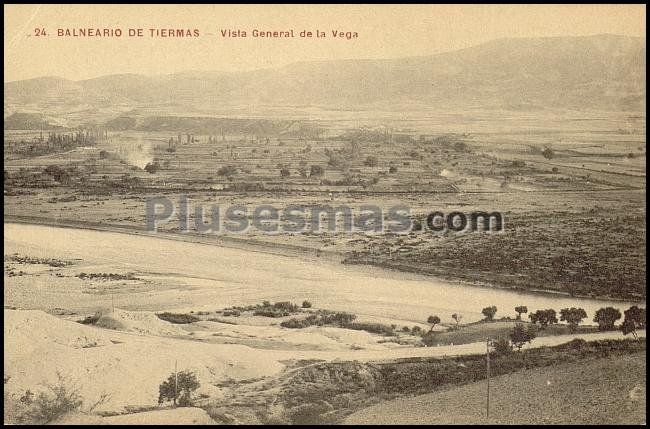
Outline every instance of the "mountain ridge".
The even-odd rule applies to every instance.
[[[362,106],[391,103],[437,106],[484,106],[489,109],[516,106],[626,110],[641,110],[645,108],[645,38],[603,34],[591,36],[527,38],[503,38],[462,49],[423,56],[388,59],[359,59],[303,61],[279,67],[239,72],[207,71],[189,71],[153,76],[131,73],[116,74],[75,81],[51,76],[5,83],[5,110],[8,103],[19,106],[57,100],[73,105],[85,104],[96,105],[118,102],[136,106],[161,104],[196,104],[245,105],[250,103],[284,105]]]

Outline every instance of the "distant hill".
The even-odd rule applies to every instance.
[[[4,129],[9,130],[50,130],[62,128],[58,125],[47,121],[42,115],[33,113],[15,113],[4,119]]]
[[[301,121],[254,119],[200,117],[168,116],[147,116],[143,117],[127,114],[108,121],[105,125],[109,130],[118,131],[127,130],[150,131],[181,131],[202,134],[214,134],[218,137],[221,132],[228,134],[237,134],[285,136],[297,136],[316,135],[319,131],[309,123]]]
[[[489,109],[547,109],[560,108],[614,110],[641,110],[645,108],[645,39],[610,35],[582,37],[518,38],[500,39],[466,49],[428,56],[385,60],[352,60],[301,62],[279,68],[237,73],[207,72],[192,72],[153,77],[132,74],[107,76],[75,82],[58,78],[43,78],[5,83],[5,104],[19,105],[61,102],[71,106],[123,103],[141,106],[164,104],[219,106],[224,105],[272,104],[278,106],[299,106],[312,105],[353,108],[368,106],[390,107],[394,103],[441,107],[479,107]]]

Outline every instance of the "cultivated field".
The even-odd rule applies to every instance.
[[[614,358],[594,359],[577,363],[524,371],[492,378],[490,388],[490,417],[486,419],[486,381],[481,381],[458,387],[452,387],[435,393],[384,402],[364,409],[345,419],[345,424],[581,424],[644,424],[646,420],[646,373],[645,354],[640,353],[634,355]]]
[[[223,210],[238,203],[252,208],[267,203],[281,210],[289,206],[303,207],[308,216],[315,207],[349,205],[354,211],[369,203],[386,209],[396,205],[409,205],[412,218],[423,224],[429,212],[500,211],[504,217],[506,230],[498,234],[471,234],[416,232],[409,234],[322,233],[269,235],[254,229],[245,234],[220,233],[220,237],[283,249],[304,249],[315,254],[332,254],[350,264],[366,264],[467,282],[526,290],[548,290],[577,296],[606,297],[640,300],[645,298],[645,117],[627,113],[575,113],[533,115],[476,111],[476,115],[436,115],[430,112],[410,112],[408,120],[390,119],[387,113],[345,121],[326,113],[316,120],[205,120],[188,118],[169,123],[150,116],[134,117],[135,130],[113,130],[95,144],[37,156],[19,150],[35,137],[34,150],[38,155],[40,131],[5,131],[5,219],[21,218],[36,222],[72,222],[144,230],[146,196],[166,196],[176,203],[185,194],[193,205],[219,205]],[[174,219],[160,227],[162,231],[178,232],[179,223]],[[148,164],[157,166],[149,173],[143,169]],[[337,226],[341,227],[345,219],[338,217]],[[190,229],[195,216],[190,212]]]

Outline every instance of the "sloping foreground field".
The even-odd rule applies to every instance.
[[[213,401],[223,399],[228,403],[233,392],[223,388],[224,384],[247,385],[259,380],[269,380],[286,375],[285,370],[298,360],[325,362],[356,362],[364,367],[378,361],[389,359],[473,355],[482,353],[484,343],[474,343],[461,346],[402,348],[391,350],[337,350],[317,351],[261,350],[238,344],[211,344],[186,339],[98,328],[60,319],[40,311],[4,310],[4,339],[7,345],[4,351],[5,394],[18,398],[30,389],[35,394],[47,383],[56,383],[59,373],[77,386],[85,403],[93,404],[105,394],[109,395],[108,401],[98,406],[96,412],[124,412],[134,408],[157,406],[159,383],[172,373],[177,362],[179,370],[190,370],[196,373],[202,387],[195,393]],[[576,337],[590,339],[623,338],[620,332],[537,338],[530,347],[539,347],[566,342]],[[401,392],[412,387],[400,385],[394,392]]]
[[[345,420],[346,424],[555,424],[643,424],[646,420],[646,399],[645,390],[646,366],[644,353],[637,353],[632,355],[602,358],[551,367],[531,369],[497,377],[491,379],[490,418],[486,419],[486,381],[476,382],[434,393],[388,401],[366,408],[351,415]]]

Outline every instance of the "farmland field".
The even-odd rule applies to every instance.
[[[486,382],[482,381],[429,394],[384,402],[364,409],[345,419],[345,424],[367,424],[371,422],[381,424],[644,424],[646,417],[646,367],[644,353],[618,358],[593,359],[585,362],[560,365],[554,367],[523,371],[493,378],[491,382],[490,418],[485,418]]]

